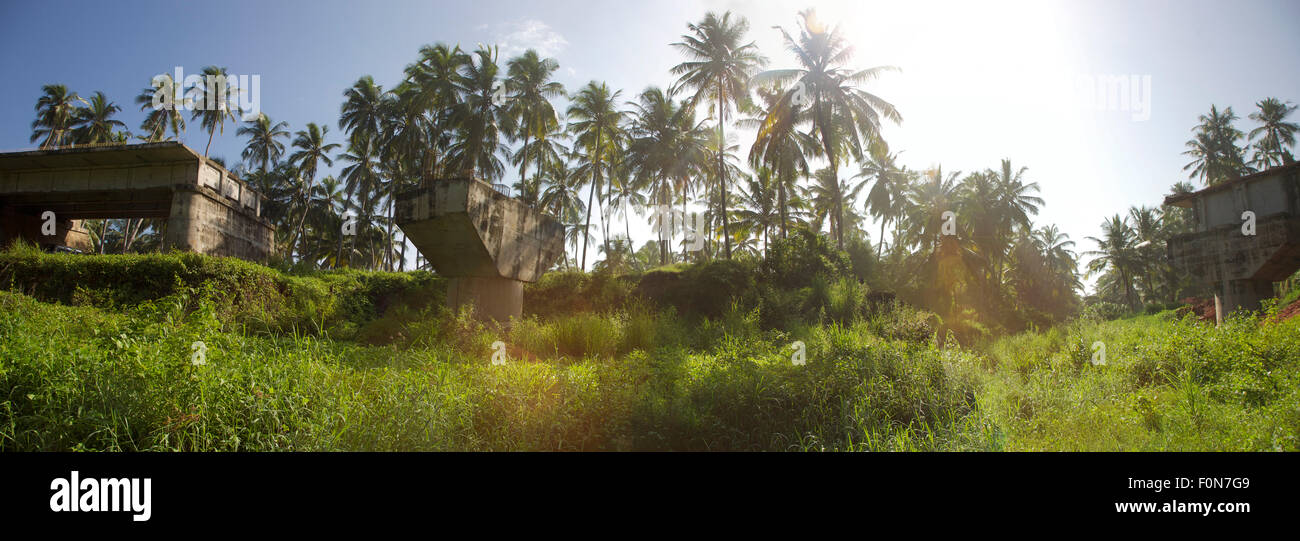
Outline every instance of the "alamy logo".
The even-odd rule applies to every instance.
[[[255,120],[260,115],[260,75],[234,74],[185,74],[182,67],[176,66],[173,74],[158,74],[151,80],[155,91],[151,103],[153,109],[204,111],[214,110],[227,111],[240,114],[243,121]]]
[[[704,243],[704,233],[706,226],[704,216],[698,213],[692,213],[688,214],[684,211],[680,211],[672,209],[666,205],[658,205],[651,211],[652,231],[660,238],[671,238],[673,231],[673,223],[679,219],[682,226],[687,251],[694,252],[703,249]]]
[[[135,513],[132,519],[138,522],[150,520],[151,514],[151,478],[105,478],[101,479],[93,478],[79,479],[79,471],[72,471],[69,478],[55,478],[49,486],[53,493],[50,499],[50,510],[56,512],[95,512],[106,511]]]

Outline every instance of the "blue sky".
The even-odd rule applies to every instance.
[[[558,79],[572,90],[593,79],[607,82],[629,100],[647,86],[671,84],[670,68],[682,59],[669,45],[708,10],[731,10],[751,20],[751,35],[775,68],[793,65],[772,25],[794,28],[796,11],[814,5],[825,22],[838,24],[857,48],[856,66],[895,65],[903,69],[868,86],[898,107],[905,120],[884,130],[887,139],[909,168],[971,171],[996,166],[1005,156],[1041,186],[1047,205],[1036,221],[1059,224],[1086,251],[1103,218],[1137,204],[1156,205],[1174,182],[1185,179],[1183,147],[1198,116],[1214,104],[1234,107],[1246,132],[1254,101],[1271,96],[1300,102],[1300,3],[1289,1],[1188,1],[934,2],[681,0],[660,2],[556,1],[504,2],[383,1],[143,2],[0,2],[0,71],[0,151],[31,148],[29,127],[41,85],[61,82],[85,97],[100,89],[125,109],[120,117],[136,132],[143,116],[131,101],[153,76],[181,67],[189,74],[215,63],[234,73],[261,75],[260,110],[298,130],[310,121],[329,125],[334,142],[343,142],[336,125],[342,91],[366,73],[385,86],[394,85],[420,45],[446,41],[471,48],[478,43],[501,44],[503,58],[533,46],[559,60]],[[1095,110],[1077,84],[1114,74],[1135,80],[1146,109],[1134,104]],[[213,141],[211,154],[236,162],[243,144],[230,126]],[[182,140],[201,152],[208,136],[194,126]],[[651,236],[645,218],[633,216],[633,235],[639,244]],[[746,134],[738,133],[738,142],[747,148]],[[1149,76],[1149,96],[1140,83]]]

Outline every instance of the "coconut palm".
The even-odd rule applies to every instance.
[[[757,111],[757,116],[740,120],[739,125],[758,131],[748,159],[752,168],[766,167],[772,169],[776,181],[777,199],[780,216],[779,229],[781,238],[785,238],[791,220],[790,212],[794,206],[791,200],[795,193],[795,183],[800,176],[810,176],[811,172],[808,163],[808,158],[817,156],[819,152],[817,143],[813,137],[797,130],[798,117],[791,112],[785,113],[777,112],[783,107],[790,107],[789,100],[781,101],[785,91],[778,87],[756,87],[756,91],[763,104]]]
[[[690,105],[694,106],[704,99],[708,99],[717,123],[717,140],[726,141],[724,129],[730,108],[742,109],[748,105],[749,99],[747,86],[750,76],[767,62],[753,42],[743,42],[749,26],[744,16],[734,19],[729,11],[720,16],[709,11],[701,22],[688,24],[689,33],[681,36],[682,41],[671,44],[689,58],[671,71],[680,78],[675,85],[694,89],[695,93],[690,98]],[[717,180],[723,206],[721,213],[726,256],[730,259],[731,249],[726,208],[727,196],[727,167],[723,165],[724,156],[720,151],[716,156],[717,164],[713,169],[723,176]]]
[[[195,104],[195,108],[191,115],[191,120],[199,119],[201,127],[209,132],[209,138],[205,148],[204,157],[208,156],[212,140],[216,132],[224,133],[224,125],[227,118],[234,122],[240,111],[236,94],[239,90],[232,82],[226,67],[208,66],[202,70],[203,83],[193,91]]]
[[[344,212],[355,210],[357,214],[351,217],[357,221],[358,233],[350,239],[355,250],[356,242],[360,232],[361,218],[366,212],[370,212],[379,203],[377,195],[383,182],[379,172],[379,153],[372,138],[352,137],[347,150],[340,158],[346,164],[342,171],[342,180],[344,184]],[[366,223],[373,223],[373,216],[369,216]],[[342,252],[342,238],[337,251]]]
[[[657,209],[670,207],[673,203],[672,190],[674,186],[684,187],[709,158],[705,153],[706,132],[702,125],[695,122],[694,109],[674,99],[673,90],[666,92],[651,86],[640,94],[636,102],[632,102],[632,118],[628,128],[629,138],[627,157],[636,177],[636,184],[650,188],[650,196],[647,203],[655,205]],[[656,228],[660,234],[660,264],[667,264],[667,239],[662,237],[668,228]],[[659,219],[668,219],[660,214]]]
[[[1072,249],[1075,244],[1068,235],[1060,231],[1055,224],[1051,224],[1034,231],[1033,238],[1035,245],[1043,256],[1049,268],[1059,275],[1071,278],[1077,284],[1077,257]]]
[[[185,120],[180,108],[176,106],[174,97],[176,84],[171,75],[165,74],[155,78],[149,87],[144,88],[135,98],[135,102],[146,115],[140,127],[145,133],[140,137],[148,142],[156,142],[177,139],[186,128]],[[166,135],[169,130],[171,135]]]
[[[1086,237],[1097,245],[1099,249],[1083,253],[1093,258],[1087,266],[1089,276],[1098,273],[1113,273],[1127,305],[1131,308],[1136,308],[1132,283],[1134,272],[1138,264],[1138,256],[1136,248],[1135,235],[1127,220],[1117,214],[1102,224],[1102,237]]]
[[[338,123],[338,128],[349,134],[350,139],[363,139],[372,140],[380,135],[384,111],[383,105],[386,94],[382,86],[376,84],[371,76],[367,75],[358,79],[349,89],[344,92],[345,100],[341,107],[340,116]]]
[[[407,125],[423,127],[417,139],[415,129],[404,131],[404,141],[409,148],[407,152],[419,153],[423,178],[427,180],[446,173],[447,160],[442,157],[450,141],[448,134],[454,131],[461,98],[457,83],[464,67],[472,62],[471,57],[463,52],[458,46],[450,47],[444,44],[420,47],[418,61],[405,69],[406,76],[401,93],[404,111],[409,114],[420,113],[410,117]]]
[[[1191,171],[1189,178],[1193,179],[1200,178],[1207,186],[1235,178],[1249,170],[1244,161],[1244,149],[1238,146],[1237,142],[1245,136],[1231,124],[1238,118],[1229,106],[1221,112],[1212,104],[1209,115],[1200,115],[1198,124],[1193,130],[1195,136],[1184,145],[1188,148],[1183,154],[1192,157],[1192,161],[1185,165],[1183,169]]]
[[[831,231],[843,231],[846,219],[850,222],[858,221],[852,214],[855,203],[861,192],[866,185],[866,181],[856,182],[847,182],[838,180],[829,167],[818,170],[813,176],[813,182],[809,188],[809,194],[813,204],[815,220],[819,229],[823,220],[829,219]]]
[[[764,123],[779,124],[783,122],[802,121],[810,124],[811,132],[817,135],[829,167],[830,183],[837,185],[839,163],[851,156],[856,158],[862,156],[864,144],[876,153],[887,150],[880,133],[881,117],[897,123],[901,121],[901,116],[893,105],[859,87],[885,72],[898,69],[891,66],[880,66],[858,71],[850,71],[841,65],[854,55],[854,49],[837,29],[827,28],[811,9],[800,12],[800,34],[797,40],[782,28],[781,32],[786,46],[795,56],[800,64],[798,68],[766,71],[755,76],[751,83],[758,86],[776,84],[787,85],[785,93],[772,111],[773,115],[794,116],[794,120],[777,118],[769,119]],[[834,232],[838,247],[843,250],[843,231],[842,227]],[[807,112],[800,111],[806,104]]]
[[[528,151],[530,141],[543,139],[559,125],[559,119],[550,99],[565,96],[563,85],[550,79],[559,66],[553,58],[542,59],[535,50],[529,49],[522,55],[507,61],[507,76],[504,89],[508,92],[503,112],[512,125],[509,134],[512,138],[523,140],[518,156],[520,185],[527,188],[527,170],[531,156]],[[525,193],[536,195],[539,191],[534,187]]]
[[[314,123],[308,123],[306,129],[296,132],[292,145],[296,150],[290,157],[290,162],[298,168],[301,179],[300,191],[301,190],[300,200],[303,204],[295,231],[300,240],[303,235],[303,225],[310,207],[310,196],[313,192],[315,176],[322,161],[327,166],[333,166],[333,159],[329,154],[341,146],[337,143],[325,143],[328,132],[328,126],[321,126]]]
[[[455,84],[462,99],[453,112],[453,121],[457,127],[455,139],[449,149],[451,160],[456,171],[472,170],[489,182],[503,177],[504,169],[499,156],[508,151],[500,142],[504,112],[501,106],[499,71],[496,48],[480,48],[472,54],[473,61],[462,65]]]
[[[541,206],[539,202],[544,189],[542,172],[556,166],[563,167],[568,149],[562,142],[567,135],[567,130],[556,122],[549,132],[543,134],[526,146],[522,146],[511,156],[511,163],[520,166],[522,173],[524,161],[532,165],[533,179],[522,178],[512,186],[517,192],[521,201],[535,208]]]
[[[1295,134],[1300,127],[1297,123],[1285,121],[1287,117],[1298,108],[1289,101],[1284,103],[1276,98],[1268,98],[1256,103],[1258,111],[1250,114],[1249,118],[1261,124],[1248,133],[1248,141],[1254,141],[1254,153],[1252,163],[1261,170],[1271,167],[1294,163],[1294,157],[1288,149],[1295,146]]]
[[[117,128],[126,128],[125,122],[111,118],[121,110],[119,106],[107,99],[103,92],[96,92],[90,99],[85,107],[77,107],[75,114],[77,127],[73,132],[73,139],[79,144],[96,144],[111,143],[117,141],[116,132]]]
[[[75,93],[69,91],[66,86],[58,84],[47,84],[42,87],[43,95],[39,98],[35,107],[37,118],[30,124],[33,131],[29,142],[42,141],[39,148],[43,150],[62,147],[74,143],[73,130],[78,126],[76,113],[78,105],[87,103]]]
[[[906,195],[908,184],[908,173],[896,165],[897,154],[878,153],[869,160],[862,164],[860,175],[873,183],[866,199],[866,210],[880,221],[880,236],[877,242],[878,253],[877,258],[881,256],[884,243],[884,230],[889,222],[897,219],[903,208],[902,200]]]
[[[739,189],[741,206],[736,212],[738,227],[751,231],[760,231],[762,239],[762,254],[766,257],[770,238],[769,234],[772,229],[778,226],[780,215],[777,208],[777,193],[775,176],[768,168],[760,168],[755,175],[746,177],[744,185]]]
[[[607,170],[625,134],[622,124],[624,113],[617,109],[617,101],[622,91],[611,91],[606,84],[593,81],[585,86],[575,95],[567,111],[570,132],[574,135],[574,151],[580,150],[587,159],[586,164],[591,180],[583,229],[584,235],[589,235],[591,211],[595,197],[601,192],[602,170]],[[583,246],[583,254],[580,268],[585,269],[587,247],[591,241],[586,237]]]
[[[259,164],[261,172],[269,171],[271,166],[281,158],[285,150],[285,144],[278,140],[289,138],[288,124],[284,122],[274,122],[264,113],[260,113],[255,119],[246,122],[237,131],[237,136],[245,136],[250,137],[241,155],[246,162]]]

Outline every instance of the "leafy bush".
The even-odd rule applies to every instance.
[[[814,278],[818,276],[834,279],[850,274],[851,264],[846,253],[835,249],[827,238],[803,228],[796,228],[790,231],[786,239],[774,239],[770,247],[768,257],[760,266],[763,277],[763,281],[779,288],[788,289],[797,289],[811,286]]]
[[[1131,315],[1132,312],[1127,308],[1118,304],[1106,302],[1099,302],[1086,307],[1081,315],[1081,319],[1097,321],[1110,321],[1122,318]]]

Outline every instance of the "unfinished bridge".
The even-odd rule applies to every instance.
[[[537,281],[563,254],[564,228],[558,221],[504,194],[482,180],[466,176],[432,180],[396,195],[395,222],[438,273],[449,277],[448,304],[455,309],[472,304],[477,317],[502,321],[522,316],[523,283]]]
[[[161,237],[164,249],[177,249],[264,262],[273,252],[274,226],[260,214],[265,197],[215,162],[206,158],[178,142],[153,143],[0,153],[0,245],[21,237],[44,247],[65,246],[90,252],[90,241],[81,221],[89,219],[149,218],[166,220]]]
[[[1273,296],[1273,283],[1285,280],[1300,268],[1300,164],[1275,168],[1211,186],[1196,192],[1169,196],[1164,204],[1191,209],[1195,218],[1195,231],[1176,236],[1167,242],[1167,255],[1173,265],[1214,288],[1218,318],[1239,309],[1259,309],[1261,300]]]

